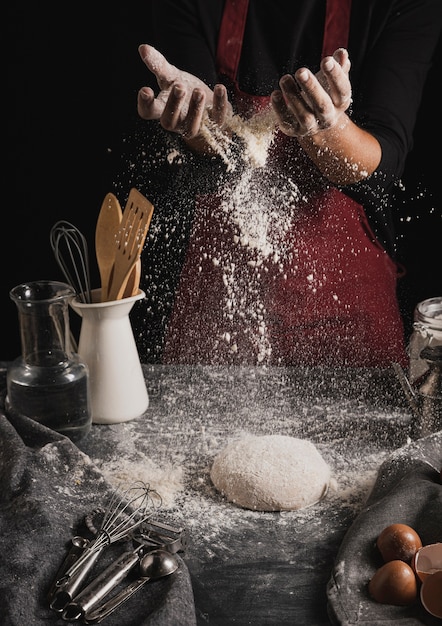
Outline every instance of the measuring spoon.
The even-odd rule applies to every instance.
[[[94,610],[85,613],[84,620],[87,624],[99,623],[107,616],[128,599],[146,583],[172,574],[178,569],[178,561],[175,555],[166,550],[158,549],[145,554],[140,561],[139,566],[141,577],[130,584],[112,598]]]

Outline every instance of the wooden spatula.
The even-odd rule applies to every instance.
[[[125,291],[128,279],[131,272],[139,261],[153,212],[153,206],[150,201],[146,198],[136,189],[132,187],[117,234],[116,241],[115,258],[108,293],[108,300],[114,300],[121,299]]]
[[[122,209],[116,196],[109,192],[104,198],[97,221],[95,235],[95,242],[96,256],[100,275],[101,285],[101,302],[108,301],[109,281],[115,259],[116,239],[116,235],[120,225],[122,217]]]
[[[140,283],[142,266],[141,261],[141,257],[139,257],[128,277],[122,298],[127,298],[138,294],[139,287]]]

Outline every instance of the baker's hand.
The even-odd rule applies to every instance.
[[[321,63],[319,72],[314,76],[306,67],[297,70],[294,75],[285,75],[280,80],[280,90],[275,90],[270,97],[281,131],[287,135],[297,137],[303,137],[312,135],[322,130],[334,127],[342,121],[346,111],[350,105],[352,92],[349,78],[350,62],[347,51],[341,48],[335,51],[333,55],[324,58]]]
[[[153,90],[148,87],[141,88],[138,94],[138,113],[141,118],[148,120],[159,120],[162,127],[169,131],[177,133],[188,139],[196,137],[200,131],[206,109],[210,118],[215,123],[222,127],[231,111],[231,106],[228,101],[226,89],[223,85],[216,85],[213,91],[201,80],[189,73],[182,71],[170,64],[160,52],[150,45],[144,44],[139,46],[139,52],[142,59],[148,68],[156,77],[160,91],[156,96]]]

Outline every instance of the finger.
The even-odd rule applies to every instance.
[[[295,73],[295,77],[298,82],[303,98],[308,104],[314,120],[318,123],[321,128],[325,128],[329,126],[334,122],[336,115],[335,108],[331,99],[328,93],[323,87],[315,76],[307,68],[302,68]],[[309,129],[314,125],[310,116],[303,116],[301,119],[303,125],[307,125]]]
[[[182,125],[182,133],[183,137],[190,139],[196,136],[200,131],[203,119],[205,108],[206,98],[204,92],[199,89],[195,89],[192,93],[192,95],[190,99],[188,111]]]
[[[348,77],[348,73],[339,63],[335,58],[330,56],[323,59],[321,63],[321,69],[327,81],[328,92],[334,106],[340,110],[346,110],[351,102],[351,84]],[[350,66],[344,60],[345,67]]]
[[[175,66],[171,65],[163,55],[156,49],[154,47],[147,44],[141,44],[138,49],[141,57],[143,61],[151,72],[156,76],[158,84],[161,89],[167,89],[173,81],[177,79],[179,71]]]
[[[304,119],[301,115],[299,119],[297,117],[287,105],[282,92],[276,89],[271,95],[271,102],[278,122],[278,126],[282,132],[288,136],[295,137],[306,136],[304,135],[310,134],[317,129],[317,123],[309,113]]]
[[[213,93],[213,99],[212,106],[210,110],[210,117],[213,122],[220,126],[223,126],[225,122],[227,117],[228,107],[228,102],[227,91],[224,85],[220,84],[216,84],[214,88]]]
[[[349,57],[348,51],[343,48],[339,48],[333,53],[333,57],[337,63],[341,66],[343,71],[348,75],[351,67],[351,63]]]
[[[277,118],[278,124],[283,131],[287,134],[291,136],[295,136],[295,132],[293,128],[293,117],[289,114],[282,92],[278,90],[276,90],[271,93],[271,102],[272,106]]]
[[[302,128],[308,133],[315,124],[316,119],[321,108],[318,102],[313,101],[317,98],[316,93],[324,93],[318,82],[306,68],[297,71],[295,75],[296,79],[290,75],[286,75],[281,78],[280,85],[288,111]]]
[[[154,92],[149,87],[144,87],[139,90],[138,94],[137,103],[137,109],[138,113],[142,119],[148,120],[155,119],[159,119],[164,107],[164,106],[155,100]]]
[[[167,130],[177,132],[181,132],[181,121],[187,112],[184,107],[186,92],[183,86],[179,84],[175,84],[172,88],[160,118],[161,125]]]

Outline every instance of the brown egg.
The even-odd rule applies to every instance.
[[[376,544],[383,559],[386,562],[398,559],[409,563],[418,549],[422,547],[422,542],[416,531],[408,525],[399,523],[395,523],[388,526],[381,532],[377,539]]]
[[[422,585],[420,595],[423,606],[429,613],[438,618],[442,618],[442,569],[426,577]]]
[[[368,585],[368,590],[371,597],[376,601],[380,603],[401,606],[407,606],[413,603],[417,597],[417,583],[415,574],[413,570],[408,564],[401,560],[393,560],[386,563],[375,572]]]

